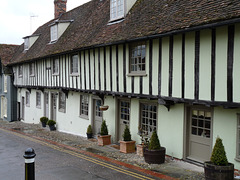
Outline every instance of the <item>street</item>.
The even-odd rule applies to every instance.
[[[122,179],[126,180],[139,179],[155,179],[143,174],[141,174],[130,169],[106,162],[99,159],[95,158],[51,144],[31,137],[14,132],[1,129],[0,130],[0,179],[7,180],[24,180],[24,172],[25,164],[23,156],[25,151],[28,147],[32,147],[35,151],[36,155],[35,160],[35,180],[60,180],[65,179],[69,180],[82,179]]]

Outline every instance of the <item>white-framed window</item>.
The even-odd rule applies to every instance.
[[[240,114],[237,114],[237,135],[236,140],[237,138],[236,144],[237,142],[236,147],[237,147],[236,154],[236,160],[240,161]]]
[[[130,102],[125,100],[120,100],[120,118],[121,124],[124,124],[129,126],[130,122],[129,124],[130,120]]]
[[[1,112],[1,118],[6,118],[7,116],[7,98],[3,96],[1,98],[1,105],[2,103]]]
[[[29,38],[25,38],[24,41],[24,50],[28,50],[29,48]]]
[[[8,76],[4,75],[4,91],[6,94],[7,90],[7,77]]]
[[[35,63],[30,63],[29,66],[29,74],[30,76],[34,76],[35,74]]]
[[[59,73],[59,58],[54,58],[53,61],[53,69],[52,67],[53,71],[53,75],[58,75]]]
[[[124,17],[124,1],[126,0],[110,0],[110,21],[113,21]]]
[[[74,55],[72,55],[71,58],[71,66],[70,64],[71,68],[71,72],[70,70],[71,74],[72,75],[78,75],[78,60],[79,62],[78,55],[76,54]]]
[[[36,94],[36,106],[37,108],[41,108],[41,92],[37,91]]]
[[[151,136],[153,131],[157,131],[157,106],[156,104],[148,103],[141,103],[140,108],[141,109],[140,116],[140,126],[144,134],[149,136],[150,138]]]
[[[56,23],[54,26],[53,24],[50,28],[51,42],[57,41],[58,39],[58,27]]]
[[[146,71],[146,43],[144,42],[137,42],[139,43],[134,43],[130,44],[130,52],[129,50],[130,56],[130,73],[134,73],[138,74],[141,73],[145,73]]]
[[[26,106],[30,107],[30,92],[28,91],[26,91]]]
[[[88,118],[89,104],[89,99],[88,95],[81,95],[80,98],[80,116],[87,118]]]
[[[19,65],[18,68],[18,76],[21,77],[23,76],[23,65]]]
[[[65,114],[66,110],[66,98],[65,93],[61,92],[59,92],[59,110],[60,112],[64,112]]]

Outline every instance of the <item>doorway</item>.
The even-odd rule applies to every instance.
[[[48,92],[44,92],[44,116],[48,118],[49,118],[49,93]]]
[[[57,93],[51,93],[51,109],[50,118],[55,121],[56,121],[56,117],[57,107]]]
[[[102,111],[100,111],[100,107],[102,103],[103,102],[99,99],[93,99],[93,110],[94,108],[93,113],[93,134],[96,135],[100,134],[102,121]]]
[[[21,102],[21,119],[24,120],[25,112],[25,99],[26,98],[22,97]]]

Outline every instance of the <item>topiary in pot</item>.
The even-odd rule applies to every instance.
[[[87,134],[86,132],[87,135],[88,140],[89,139],[93,137],[93,134],[91,125],[89,125],[87,129]]]
[[[206,180],[215,179],[221,180],[230,179],[234,179],[234,165],[228,162],[226,155],[225,149],[223,145],[222,140],[221,138],[217,137],[216,142],[213,149],[211,156],[210,161],[204,163],[205,178]]]
[[[135,141],[132,141],[130,131],[128,125],[126,125],[125,128],[123,135],[123,141],[120,141],[120,152],[127,153],[131,153],[135,152]]]
[[[106,122],[104,119],[101,125],[100,137],[99,135],[98,138],[98,145],[102,146],[111,144],[111,135],[108,135],[108,129],[106,123]]]
[[[47,124],[49,127],[51,131],[56,130],[55,123],[56,125],[56,121],[52,120],[48,120]]]
[[[41,117],[40,120],[41,124],[42,122],[42,127],[46,127],[46,126],[48,119],[47,117]]]
[[[165,162],[165,157],[166,149],[165,147],[161,147],[158,136],[156,132],[157,131],[153,131],[152,135],[149,142],[148,146],[145,150],[144,152],[144,156],[145,162],[149,163],[150,164],[160,164]]]

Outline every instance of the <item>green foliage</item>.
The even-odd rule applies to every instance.
[[[100,135],[108,135],[108,129],[106,123],[106,122],[104,119],[101,125],[101,130]]]
[[[48,118],[46,117],[41,117],[40,120],[42,123],[47,123],[48,122]]]
[[[211,157],[211,161],[213,164],[223,166],[228,164],[228,160],[227,159],[226,154],[222,141],[223,140],[219,138],[219,137],[217,137],[215,145],[213,149]]]
[[[92,132],[92,128],[90,124],[87,129],[87,133],[90,134],[94,133]]]
[[[148,148],[150,150],[159,150],[161,148],[157,133],[155,132],[157,131],[153,131],[152,136],[151,136]]]
[[[123,135],[123,141],[131,141],[131,136],[130,131],[128,125],[126,125],[125,128]]]
[[[57,123],[53,120],[48,120],[47,123],[47,125],[52,126],[56,124]]]

